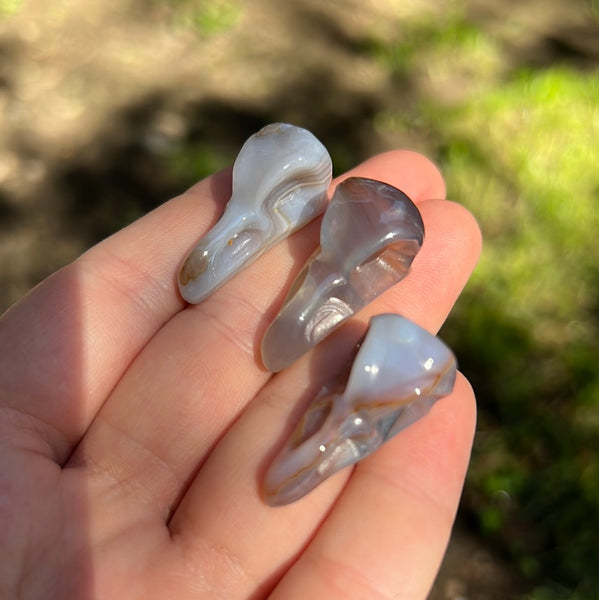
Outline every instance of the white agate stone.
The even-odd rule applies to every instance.
[[[452,391],[456,375],[456,361],[452,352],[443,342],[414,323],[398,315],[386,314],[372,317],[368,331],[357,353],[344,389],[323,388],[313,401],[287,442],[276,457],[266,474],[264,485],[265,500],[271,505],[283,505],[299,499],[337,471],[364,458],[397,433],[425,415],[436,401]]]
[[[321,227],[320,248],[309,260],[295,280],[279,313],[268,329],[262,341],[262,359],[265,367],[274,372],[282,370],[319,342],[350,316],[361,309],[381,293],[405,277],[415,256],[423,243],[424,227],[420,213],[412,201],[399,189],[379,181],[352,176],[338,185],[323,218]]]
[[[191,303],[201,302],[231,277],[277,243],[322,213],[327,203],[326,193],[331,180],[332,167],[330,157],[324,146],[308,130],[288,124],[276,123],[265,127],[245,142],[234,164],[232,180],[232,195],[220,220],[200,241],[187,258],[180,269],[178,280],[181,297]]]

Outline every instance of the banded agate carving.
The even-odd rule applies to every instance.
[[[372,317],[369,329],[355,357],[345,384],[326,387],[317,395],[266,473],[264,484],[264,497],[270,505],[282,505],[298,500],[334,473],[365,458],[396,434],[425,415],[436,401],[452,391],[456,375],[456,361],[451,351],[443,342],[414,323],[398,315],[385,314]]]
[[[249,138],[242,147],[234,164],[232,179],[232,195],[220,220],[199,242],[186,259],[179,272],[178,283],[181,296],[190,303],[201,302],[224,283],[270,248],[323,212],[327,202],[327,190],[331,180],[332,165],[328,152],[316,137],[305,129],[288,124],[276,123],[267,126]]]
[[[324,215],[321,228],[320,247],[307,263],[294,282],[281,309],[264,336],[261,349],[263,364],[273,372],[282,370],[318,343],[336,327],[387,289],[405,277],[424,240],[424,226],[418,209],[403,192],[382,182],[353,176],[339,184]]]

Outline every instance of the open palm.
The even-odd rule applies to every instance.
[[[438,402],[429,414],[353,469],[344,469],[299,502],[273,509],[260,498],[260,481],[299,404],[318,389],[337,354],[316,350],[276,377],[262,367],[258,353],[261,337],[283,300],[288,284],[318,243],[318,223],[311,224],[269,252],[198,306],[186,306],[176,291],[175,276],[182,257],[219,216],[230,194],[230,171],[205,180],[97,246],[38,286],[0,320],[0,597],[8,599],[212,599],[251,600],[425,598],[439,566],[453,522],[471,446],[475,417],[473,391],[460,375],[453,394]],[[462,207],[445,200],[442,177],[426,159],[412,152],[392,152],[373,158],[350,173],[382,180],[402,189],[419,205],[426,227],[426,240],[408,278],[359,314],[356,324],[379,312],[398,312],[436,333],[464,285],[479,254],[480,239],[476,223]]]

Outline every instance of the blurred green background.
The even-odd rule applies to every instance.
[[[424,152],[439,164],[447,180],[448,195],[471,209],[483,230],[485,245],[480,265],[443,330],[479,397],[479,420],[475,446],[455,535],[432,598],[522,598],[534,600],[599,598],[599,250],[596,239],[599,228],[599,5],[596,0],[504,1],[366,1],[116,0],[47,1],[0,0],[0,311],[40,280],[93,244],[206,175],[231,163],[244,140],[269,121],[288,121],[309,128],[329,147],[337,174],[376,152],[400,146]]]

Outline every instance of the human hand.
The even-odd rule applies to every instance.
[[[334,598],[425,598],[435,577],[451,531],[469,457],[475,422],[474,396],[464,377],[458,376],[453,394],[439,401],[427,415],[355,467],[341,471],[295,504],[271,509],[260,497],[259,488],[264,471],[299,401],[317,390],[324,369],[315,358],[318,348],[275,377],[259,361],[259,341],[285,295],[285,289],[318,242],[318,223],[314,222],[266,254],[199,305],[185,306],[175,287],[176,271],[184,255],[216,220],[230,194],[230,171],[208,178],[95,247],[38,286],[0,320],[0,597],[31,599],[257,599]],[[379,179],[402,189],[420,206],[427,237],[408,277],[360,313],[356,323],[380,312],[398,312],[436,333],[472,271],[480,250],[479,228],[462,207],[444,200],[444,185],[438,171],[420,155],[399,151],[376,156],[349,174]]]

